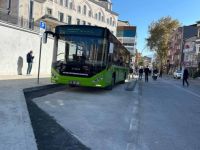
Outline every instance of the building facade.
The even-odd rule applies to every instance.
[[[195,23],[194,25],[185,26],[177,28],[172,34],[170,40],[169,46],[168,57],[169,68],[168,68],[171,72],[171,73],[175,71],[177,69],[181,69],[184,64],[184,54],[183,52],[184,48],[184,44],[186,41],[188,39],[195,36],[197,32],[197,28]]]
[[[171,70],[172,73],[176,67],[177,69],[180,64],[181,54],[182,41],[183,43],[182,38],[182,27],[180,27],[172,33],[170,40],[168,55],[168,61],[170,69],[169,67],[169,70]]]
[[[184,52],[184,63],[183,61],[184,66],[188,68],[193,69],[195,70],[198,66],[197,58],[196,49],[196,43],[195,45],[196,40],[196,36],[189,38],[185,40],[184,45],[183,54]]]
[[[198,66],[200,66],[200,21],[198,21],[197,24],[197,32],[196,45],[196,52],[197,56]]]
[[[135,68],[136,50],[136,26],[131,26],[128,21],[120,21],[119,19],[117,26],[117,37],[118,39],[126,48],[130,52],[132,57],[131,58],[131,64],[133,68]]]
[[[28,22],[34,24],[32,23],[37,24],[42,20],[46,22],[49,29],[53,29],[56,25],[70,24],[91,25],[96,26],[107,27],[112,32],[116,35],[117,22],[118,18],[118,14],[112,11],[112,2],[109,0],[15,0],[11,5],[15,5],[17,10],[19,10],[15,12],[15,14],[19,19],[18,18],[19,23],[22,23],[21,19],[22,20],[28,20]],[[8,1],[11,1],[9,0],[3,0],[1,5],[0,3],[0,8],[2,5],[2,10],[7,10]]]
[[[130,51],[130,53],[134,55],[136,52],[136,26],[131,26],[128,21],[120,21],[119,19],[117,27],[117,37],[122,44]]]

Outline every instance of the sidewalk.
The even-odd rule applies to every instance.
[[[0,134],[0,150],[37,150],[37,147],[30,120],[23,92],[22,90],[25,88],[43,85],[50,84],[50,78],[43,78],[44,76],[40,79],[40,84],[38,85],[37,82],[37,76],[33,75],[34,76],[0,76],[0,129],[1,127]]]

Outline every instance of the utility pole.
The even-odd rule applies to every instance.
[[[42,21],[40,21],[40,35],[39,33],[40,37],[40,43],[39,56],[38,72],[37,82],[39,85],[40,71],[41,57],[42,45],[42,43],[43,35],[46,29],[46,23]]]
[[[42,44],[42,35],[40,38],[40,47],[39,54],[39,58],[38,71],[37,83],[39,84],[40,70],[41,58]]]

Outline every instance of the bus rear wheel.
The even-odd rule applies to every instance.
[[[112,77],[112,80],[110,85],[106,87],[106,90],[112,90],[115,84],[115,77]]]
[[[119,83],[124,84],[126,79],[126,73],[124,75],[124,79]]]

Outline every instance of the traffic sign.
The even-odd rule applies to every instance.
[[[40,21],[40,36],[42,37],[44,32],[46,31],[46,23],[42,21]]]
[[[40,21],[40,29],[46,30],[46,23],[42,21]]]

